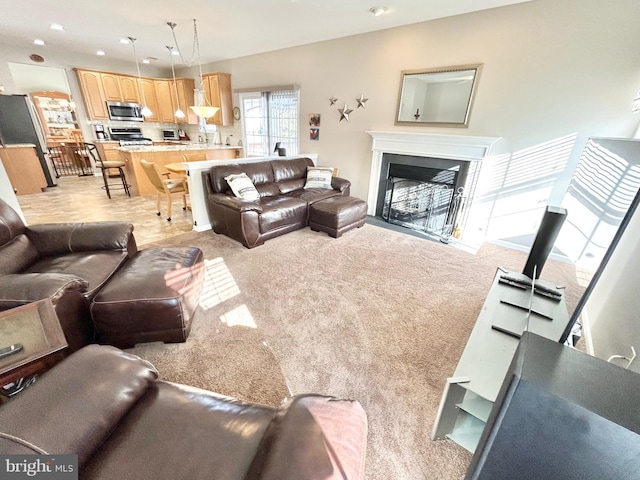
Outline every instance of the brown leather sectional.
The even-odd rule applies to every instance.
[[[78,454],[79,479],[105,480],[122,479],[153,480],[175,479],[282,480],[363,480],[364,474],[367,428],[367,416],[358,402],[313,394],[290,397],[278,408],[244,402],[203,390],[158,380],[156,370],[148,362],[113,347],[91,345],[82,349],[51,370],[31,387],[0,408],[0,454]]]
[[[310,204],[336,196],[349,196],[351,183],[344,178],[332,177],[332,189],[304,189],[307,173],[307,167],[314,165],[310,158],[294,158],[289,159],[266,160],[249,163],[218,165],[203,173],[203,178],[208,214],[214,232],[225,235],[242,243],[247,249],[261,245],[267,240],[304,227],[308,225]],[[225,179],[229,174],[239,174],[243,172],[247,174],[260,194],[260,199],[256,201],[243,200],[232,193]]]

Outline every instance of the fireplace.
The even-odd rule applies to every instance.
[[[381,177],[386,177],[386,187],[378,192],[379,199],[376,214],[388,222],[432,235],[448,238],[455,231],[459,231],[458,223],[464,206],[464,194],[468,170],[468,165],[463,162],[438,159],[426,159],[418,157],[385,153],[383,157],[383,166],[381,170]]]
[[[368,196],[369,209],[368,213],[391,223],[445,239],[451,236],[460,237],[464,231],[464,227],[474,195],[482,160],[488,155],[491,145],[499,138],[450,135],[438,135],[400,132],[368,132],[373,138],[372,166]]]

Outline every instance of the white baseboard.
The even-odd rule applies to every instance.
[[[594,353],[593,338],[591,334],[589,316],[585,306],[580,313],[580,317],[579,317],[582,328],[582,332],[585,342],[586,352],[591,355],[595,357]]]
[[[207,231],[212,229],[210,222],[209,224],[201,225],[199,225],[195,226],[194,224],[193,230],[197,232],[202,232]]]

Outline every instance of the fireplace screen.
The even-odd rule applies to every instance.
[[[387,222],[435,235],[446,237],[451,236],[456,226],[455,221],[462,202],[462,189],[456,194],[451,186],[442,184],[401,178],[388,177],[382,216]]]

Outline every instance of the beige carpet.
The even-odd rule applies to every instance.
[[[448,246],[369,225],[336,239],[306,229],[290,233],[249,251],[228,238],[211,232],[186,234],[147,246],[198,246],[205,252],[207,277],[199,310],[194,319],[191,335],[186,343],[169,345],[158,343],[140,345],[130,350],[154,363],[164,379],[210,389],[222,394],[275,406],[288,394],[312,392],[359,400],[368,414],[369,428],[366,475],[367,480],[412,479],[462,479],[472,455],[451,441],[433,442],[429,438],[446,378],[452,375],[492,281],[497,266],[521,271],[527,254],[485,244],[476,255]],[[566,285],[575,282],[575,272],[568,266],[548,261],[541,278]],[[571,306],[577,303],[580,289],[572,287]]]

